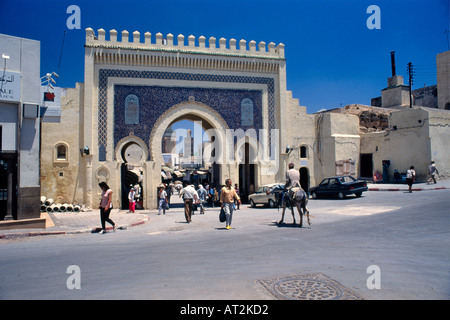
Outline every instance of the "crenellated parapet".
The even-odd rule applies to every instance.
[[[134,31],[131,36],[127,30],[122,31],[119,39],[117,30],[109,30],[109,40],[106,39],[106,31],[103,29],[99,29],[96,36],[93,28],[86,28],[86,47],[135,50],[152,51],[161,51],[179,53],[195,54],[229,56],[230,57],[244,57],[281,60],[285,60],[285,46],[281,43],[277,45],[271,41],[267,46],[265,42],[261,42],[241,40],[231,39],[228,41],[224,38],[217,39],[214,37],[207,38],[201,35],[198,39],[192,35],[186,38],[182,33],[176,37],[176,44],[174,35],[170,34],[163,36],[160,32],[153,36],[148,32],[144,33],[143,38],[138,31]]]

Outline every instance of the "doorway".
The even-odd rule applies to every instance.
[[[17,153],[4,153],[0,155],[0,220],[11,219],[17,220],[17,197],[16,193],[17,179]]]
[[[129,204],[128,195],[132,187],[136,189],[136,193],[137,197],[136,202],[136,209],[143,209],[143,190],[142,186],[143,174],[143,170],[142,163],[145,155],[140,145],[134,142],[130,142],[123,147],[121,154],[123,161],[121,168],[121,209],[129,209]]]
[[[369,154],[360,154],[360,177],[368,178],[372,178],[373,174],[373,154],[371,153]]]
[[[307,168],[305,167],[303,167],[299,169],[300,175],[300,184],[303,190],[308,193],[309,191],[309,173]]]
[[[255,190],[255,171],[256,167],[254,163],[256,156],[255,152],[248,142],[245,142],[240,150],[239,179],[238,186],[242,203],[248,203],[248,197],[251,189]]]

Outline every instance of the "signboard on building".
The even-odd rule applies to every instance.
[[[59,122],[61,114],[61,96],[66,95],[66,90],[60,87],[56,87],[50,90],[48,86],[41,86],[41,96],[42,106],[46,108],[45,115],[44,113],[43,121],[47,121],[52,122],[56,121]]]
[[[19,102],[21,99],[21,75],[20,73],[4,71],[5,72],[0,72],[0,100],[7,101]]]

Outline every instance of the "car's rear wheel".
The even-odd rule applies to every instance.
[[[339,199],[344,199],[346,197],[344,193],[343,192],[339,192],[338,195]]]
[[[268,204],[270,208],[274,208],[276,204],[275,203],[272,199],[269,199],[268,202]]]
[[[250,200],[250,204],[252,208],[255,208],[256,205],[254,201],[252,200]]]

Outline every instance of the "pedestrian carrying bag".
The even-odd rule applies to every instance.
[[[223,207],[220,211],[219,218],[220,222],[225,222],[226,220],[226,216],[224,208]]]

